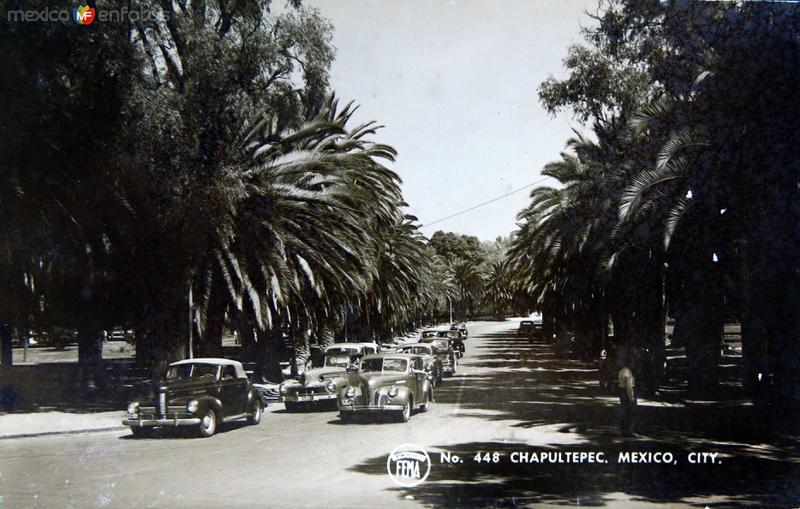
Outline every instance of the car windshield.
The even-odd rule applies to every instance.
[[[430,350],[423,346],[414,346],[412,347],[406,347],[401,350],[404,353],[409,353],[421,355],[430,355]]]
[[[446,341],[437,341],[433,343],[432,344],[432,345],[434,349],[437,353],[445,353],[448,351],[449,347],[449,343]]]
[[[361,364],[361,372],[402,372],[406,371],[407,365],[407,360],[400,358],[374,358],[363,360]]]
[[[359,349],[356,347],[338,347],[334,348],[331,348],[326,351],[326,355],[350,355],[358,353]]]
[[[217,365],[201,363],[192,363],[188,364],[183,364],[171,367],[168,372],[167,377],[168,380],[174,380],[197,379],[203,378],[210,379],[216,379],[218,367]]]
[[[325,361],[325,366],[334,367],[347,367],[350,361],[350,357],[347,355],[342,355],[338,354],[336,355],[330,355],[326,356]]]

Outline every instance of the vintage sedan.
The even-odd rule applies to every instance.
[[[245,418],[252,424],[258,424],[262,418],[263,402],[247,377],[241,363],[230,359],[214,358],[195,358],[172,363],[162,384],[147,396],[135,399],[128,404],[127,415],[122,424],[130,427],[134,436],[146,436],[152,428],[159,427],[172,428],[193,426],[200,437],[209,437],[214,434],[219,423]]]
[[[325,348],[323,366],[307,370],[301,375],[299,380],[287,380],[279,386],[280,397],[287,411],[292,412],[319,402],[328,401],[332,402],[336,400],[338,391],[346,382],[345,378],[349,367],[357,368],[358,362],[363,355],[376,353],[380,352],[380,347],[373,343],[336,343]]]
[[[447,338],[451,346],[459,358],[464,355],[465,349],[464,340],[466,337],[462,331],[451,329],[452,330],[439,331],[436,338],[442,339]],[[430,341],[430,338],[425,338],[424,341]]]
[[[463,339],[466,340],[468,336],[468,331],[467,326],[465,322],[460,322],[462,323],[455,323],[451,324],[450,329],[451,330],[455,330],[459,331],[462,335]]]
[[[349,373],[348,384],[339,391],[338,404],[340,419],[344,422],[350,421],[354,415],[362,413],[371,414],[393,413],[398,421],[404,422],[408,421],[415,406],[419,406],[420,412],[425,412],[433,399],[433,386],[423,368],[423,359],[420,355],[397,353],[385,353],[363,357],[357,373]]]
[[[519,323],[519,327],[517,333],[518,336],[529,336],[533,333],[534,327],[534,320],[523,320]]]
[[[420,339],[420,340],[429,338],[434,337],[438,337],[438,335],[441,331],[438,329],[426,329],[422,331],[421,330]]]
[[[428,338],[421,341],[427,344],[430,344],[433,351],[434,356],[438,358],[441,362],[443,375],[451,376],[456,373],[457,359],[457,355],[451,344],[452,339],[434,338]]]
[[[395,349],[395,352],[419,355],[423,361],[423,370],[428,374],[429,378],[434,385],[442,381],[444,369],[442,358],[437,355],[430,343],[421,343],[412,343],[403,345]]]

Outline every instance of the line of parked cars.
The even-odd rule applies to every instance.
[[[402,423],[408,421],[414,408],[424,413],[434,398],[434,387],[446,377],[454,375],[468,335],[466,324],[454,324],[448,329],[425,329],[415,343],[402,343],[384,350],[377,343],[336,343],[325,348],[322,362],[306,370],[296,379],[285,380],[278,388],[279,396],[287,411],[291,412],[335,401],[341,421],[349,423],[358,414],[389,414]],[[149,394],[131,401],[123,424],[129,426],[135,437],[146,436],[155,428],[185,428],[193,430],[198,436],[207,437],[214,435],[219,423],[243,419],[252,424],[259,424],[266,402],[265,392],[248,379],[241,363],[235,360],[216,358],[197,358],[172,363],[163,382]]]

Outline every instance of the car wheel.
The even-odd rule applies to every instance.
[[[300,410],[300,406],[295,402],[288,402],[288,401],[283,404],[285,404],[285,408],[287,412],[295,412]]]
[[[411,413],[411,403],[407,401],[404,405],[402,410],[399,412],[400,414],[399,418],[400,422],[406,422],[410,419]]]
[[[215,412],[212,410],[208,410],[198,426],[198,432],[201,437],[211,437],[215,433],[217,417]]]
[[[151,436],[151,429],[146,427],[140,426],[131,426],[130,428],[132,433],[134,437],[139,438],[145,438]]]
[[[253,407],[251,413],[248,417],[248,423],[252,425],[256,425],[260,423],[262,415],[262,406],[261,401],[257,400],[253,402]]]
[[[345,424],[352,422],[353,418],[352,414],[348,412],[340,412],[339,415],[340,421]]]

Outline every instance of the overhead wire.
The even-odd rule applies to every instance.
[[[516,193],[534,186],[550,178],[551,177],[545,177],[530,184],[513,190],[504,194],[491,199],[455,213],[420,226],[420,229],[428,227],[433,225],[453,218],[500,200]]]

